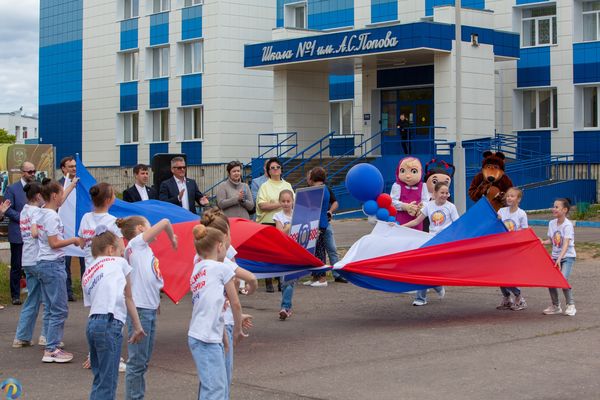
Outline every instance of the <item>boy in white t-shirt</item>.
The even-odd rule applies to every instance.
[[[508,206],[498,209],[498,216],[509,231],[517,231],[528,228],[528,221],[526,213],[519,206],[522,196],[522,192],[519,188],[511,187],[506,192],[505,198]],[[496,308],[499,310],[513,310],[517,311],[527,308],[527,304],[525,299],[521,294],[521,290],[516,287],[500,287],[503,297],[501,302]],[[514,303],[511,297],[511,292],[515,297]]]

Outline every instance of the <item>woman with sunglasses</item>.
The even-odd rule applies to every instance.
[[[275,226],[275,222],[272,217],[278,212],[282,210],[281,204],[279,202],[279,193],[284,190],[289,190],[293,192],[292,186],[282,178],[282,171],[281,164],[277,158],[270,158],[266,165],[266,172],[269,178],[266,182],[261,185],[257,195],[256,208],[257,222],[263,224]],[[272,281],[270,278],[266,280],[266,291],[270,293],[274,292]]]
[[[250,190],[247,184],[242,181],[242,164],[238,161],[231,161],[226,167],[228,174],[228,179],[220,184],[217,188],[217,205],[228,218],[235,217],[249,219],[249,213],[254,207],[254,201]]]

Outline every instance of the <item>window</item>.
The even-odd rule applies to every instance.
[[[306,2],[299,2],[301,3],[285,4],[285,16],[284,26],[292,28],[305,29],[307,28],[306,13]]]
[[[203,46],[202,41],[196,41],[192,42],[188,42],[183,44],[184,56],[183,65],[184,63],[184,69],[183,73],[186,74],[197,73],[202,72],[202,60]]]
[[[170,10],[170,0],[151,0],[153,1],[152,5],[153,13],[158,13],[168,11]]]
[[[183,108],[183,140],[203,139],[202,130],[202,116],[203,110],[200,106],[199,108]]]
[[[523,91],[523,129],[530,129],[557,128],[557,96],[556,89],[541,89],[537,90],[531,90]]]
[[[584,110],[584,128],[594,127],[594,128],[598,127],[598,87],[585,87],[583,91],[584,98],[584,102],[583,106]]]
[[[123,53],[122,58],[123,56],[123,72],[122,81],[125,82],[134,81],[138,79],[138,52],[130,52],[128,53]]]
[[[583,24],[583,41],[595,41],[600,40],[600,35],[599,31],[600,27],[600,1],[589,1],[582,4]]]
[[[137,143],[139,140],[139,135],[138,131],[139,123],[139,113],[128,113],[123,115],[122,119],[123,123],[123,143]]]
[[[124,19],[128,19],[138,17],[139,15],[139,0],[123,0],[123,15]]]
[[[550,6],[548,7],[539,7],[524,9],[522,13],[522,29],[523,47],[529,47],[553,44],[557,44],[556,10],[556,6]]]
[[[203,0],[185,0],[184,5],[184,7],[188,7],[196,5],[200,5],[203,4]]]
[[[28,136],[28,127],[23,126],[23,139],[27,138]]]
[[[334,102],[330,103],[330,131],[333,131],[337,134],[343,135],[347,135],[352,134],[352,115],[353,101],[343,101],[341,102]]]
[[[151,48],[151,58],[152,62],[151,71],[151,78],[165,77],[169,75],[169,47],[160,47],[156,48]]]
[[[152,137],[152,141],[155,142],[165,141],[169,141],[169,110],[165,109],[151,112],[152,116],[152,131],[151,129]]]

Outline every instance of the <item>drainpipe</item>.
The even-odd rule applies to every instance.
[[[466,212],[466,170],[465,151],[462,145],[462,94],[461,72],[462,68],[461,52],[462,40],[461,17],[461,0],[455,0],[455,99],[456,99],[455,106],[455,138],[456,144],[453,151],[453,161],[456,173],[454,177],[454,198],[457,209],[460,214]]]

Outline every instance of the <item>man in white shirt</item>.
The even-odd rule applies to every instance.
[[[147,186],[149,179],[149,167],[144,164],[138,164],[133,167],[133,171],[135,179],[135,184],[123,192],[123,200],[131,203],[140,201],[151,200],[158,200],[158,194],[154,188]]]
[[[196,202],[202,206],[207,206],[209,203],[208,198],[199,191],[197,184],[194,180],[186,177],[187,167],[184,158],[178,156],[171,159],[171,171],[173,176],[160,184],[159,195],[159,200],[169,202],[182,207],[196,214]]]

